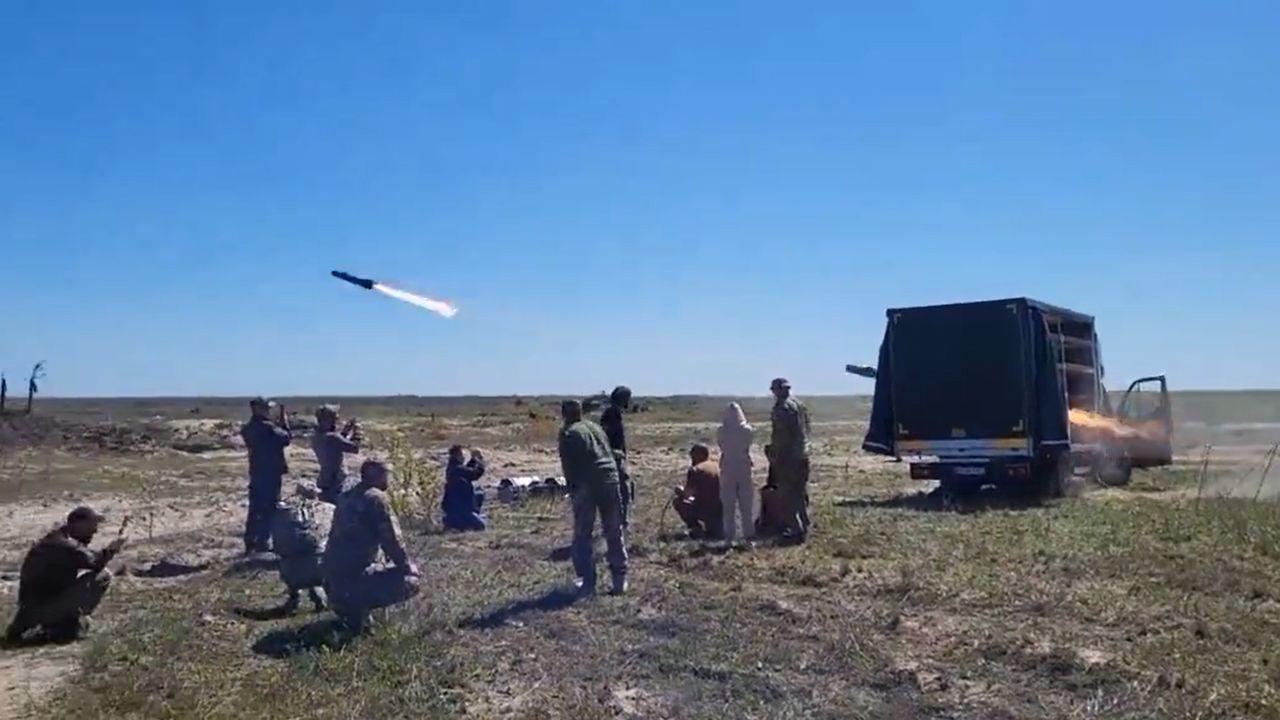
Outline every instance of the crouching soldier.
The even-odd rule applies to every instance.
[[[301,591],[307,590],[316,613],[327,609],[323,589],[322,559],[332,523],[334,511],[333,506],[320,500],[318,488],[306,483],[298,483],[295,498],[279,504],[272,526],[272,539],[276,553],[279,557],[279,574],[289,593],[284,609],[291,614],[299,608]]]
[[[359,483],[339,497],[328,542],[323,557],[322,568],[330,606],[351,632],[360,633],[365,629],[371,611],[407,601],[419,593],[419,570],[410,560],[403,546],[399,524],[386,493],[389,481],[389,471],[383,463],[369,459],[361,465]],[[388,563],[377,563],[379,549]]]
[[[23,641],[29,632],[39,630],[46,641],[69,641],[81,638],[88,631],[88,619],[100,602],[111,582],[112,575],[106,566],[118,553],[125,543],[120,537],[99,551],[90,551],[89,545],[104,518],[86,505],[72,510],[64,524],[46,535],[33,546],[22,563],[19,583],[17,612],[6,632],[6,641],[13,644]]]
[[[691,466],[687,472],[685,486],[674,488],[673,507],[687,526],[691,539],[719,539],[723,537],[723,509],[720,493],[720,473],[718,464],[711,460],[709,448],[703,444],[694,444],[690,452]]]

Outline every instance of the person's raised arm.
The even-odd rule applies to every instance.
[[[283,404],[279,406],[279,414],[278,423],[272,426],[273,433],[282,446],[286,446],[290,445],[292,437],[291,430],[286,410]]]

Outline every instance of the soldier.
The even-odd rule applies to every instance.
[[[272,536],[275,550],[279,557],[279,575],[290,593],[283,609],[290,614],[298,609],[302,589],[307,590],[315,611],[320,613],[327,608],[322,588],[323,582],[321,563],[334,512],[332,505],[321,501],[317,488],[307,483],[298,483],[295,498],[278,506],[272,528]]]
[[[35,544],[25,557],[20,570],[17,612],[6,632],[6,641],[13,644],[21,642],[27,633],[39,628],[47,640],[66,641],[80,638],[88,631],[88,618],[98,605],[111,583],[112,574],[106,567],[124,545],[124,538],[118,538],[101,550],[94,553],[88,547],[104,518],[90,507],[80,506],[71,511],[63,525],[50,532]]]
[[[317,484],[320,494],[320,500],[334,505],[342,491],[346,478],[344,454],[353,454],[359,452],[361,439],[359,429],[354,418],[339,431],[337,424],[339,419],[339,406],[327,404],[316,409],[317,428],[312,438],[312,447],[319,465]]]
[[[624,529],[629,528],[630,510],[635,494],[634,482],[630,475],[627,459],[627,448],[624,421],[624,413],[631,403],[632,392],[627,386],[617,386],[610,395],[610,404],[602,413],[600,423],[609,441],[619,473],[622,522]]]
[[[410,560],[403,546],[399,524],[386,493],[390,472],[382,462],[367,459],[361,466],[359,483],[340,496],[329,539],[324,553],[322,568],[331,607],[352,633],[363,632],[371,611],[407,601],[419,593],[419,569]],[[376,562],[379,550],[390,564]]]
[[[706,445],[699,443],[693,446],[690,452],[691,466],[687,473],[685,486],[674,488],[673,506],[688,528],[691,537],[695,539],[719,539],[723,537],[723,509],[720,490],[720,470],[718,464],[710,459],[710,451]]]
[[[593,536],[596,516],[600,516],[601,526],[607,545],[607,556],[612,579],[611,594],[624,594],[627,589],[627,554],[623,538],[618,470],[608,438],[600,426],[583,418],[582,404],[571,399],[562,403],[563,428],[559,437],[559,453],[563,473],[572,498],[574,525],[572,548],[574,568],[579,578],[578,587],[585,596],[594,593],[596,584]]]
[[[777,486],[776,497],[785,521],[784,537],[793,542],[804,542],[809,528],[807,504],[807,487],[810,469],[808,441],[809,431],[809,420],[806,406],[790,395],[791,387],[787,379],[779,378],[772,381],[771,390],[776,399],[772,412],[772,432],[769,450],[770,471]]]
[[[250,402],[252,417],[240,430],[248,452],[249,472],[249,502],[244,539],[246,555],[270,551],[269,542],[272,519],[280,499],[283,476],[288,473],[284,450],[292,441],[285,408],[258,396]],[[274,422],[270,416],[272,408],[278,408],[278,417]]]

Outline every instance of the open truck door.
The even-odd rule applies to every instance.
[[[1123,437],[1122,441],[1131,466],[1137,468],[1148,468],[1172,464],[1172,444],[1173,422],[1166,377],[1162,375],[1144,378],[1134,381],[1125,393],[1116,413],[1117,418],[1134,432]]]

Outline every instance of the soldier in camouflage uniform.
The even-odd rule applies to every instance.
[[[804,542],[809,529],[807,502],[807,490],[810,468],[808,440],[810,428],[807,408],[790,394],[791,386],[787,379],[779,378],[772,381],[771,390],[775,397],[775,404],[772,411],[772,434],[769,450],[770,472],[777,486],[775,498],[782,506],[780,510],[784,520],[784,537],[793,542]]]
[[[353,419],[340,429],[337,424],[339,419],[339,407],[335,405],[322,405],[316,411],[317,426],[312,439],[312,447],[319,465],[317,484],[320,494],[320,499],[333,505],[342,491],[346,480],[345,455],[359,452],[361,438],[358,426]]]
[[[307,591],[316,612],[321,612],[327,608],[322,588],[323,584],[321,564],[334,513],[332,505],[319,500],[317,488],[308,484],[298,483],[296,497],[279,505],[273,522],[272,533],[275,552],[280,557],[279,574],[289,593],[284,609],[291,613],[298,609],[302,589]]]
[[[103,520],[102,516],[85,505],[72,510],[63,525],[45,535],[27,554],[21,566],[19,581],[17,611],[5,635],[6,642],[16,644],[24,640],[27,633],[39,629],[46,640],[59,641],[78,639],[87,629],[88,619],[111,584],[113,574],[105,567],[118,553],[125,543],[120,537],[99,551],[90,551],[89,545]]]
[[[419,592],[419,569],[410,560],[403,546],[399,524],[386,493],[389,471],[383,463],[369,459],[362,465],[360,482],[340,496],[322,563],[325,585],[331,607],[352,632],[359,633],[364,629],[371,611],[407,601]],[[377,563],[379,549],[388,563]]]
[[[595,592],[596,578],[593,537],[596,515],[600,516],[602,530],[607,544],[607,556],[612,578],[612,594],[621,594],[627,591],[627,554],[623,536],[618,468],[608,439],[600,426],[583,418],[582,404],[573,400],[562,403],[563,428],[559,437],[559,452],[563,473],[572,497],[574,524],[572,551],[574,568],[579,577],[579,588],[585,595]]]

